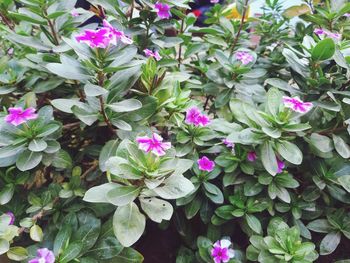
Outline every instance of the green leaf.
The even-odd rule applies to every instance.
[[[24,171],[30,170],[36,167],[41,162],[42,158],[42,154],[37,152],[33,152],[28,150],[25,150],[19,155],[17,161],[16,160],[16,165],[19,170]]]
[[[57,168],[66,169],[72,167],[72,160],[69,154],[65,151],[61,149],[54,155],[52,162],[52,165]]]
[[[64,248],[68,243],[72,233],[72,229],[70,225],[63,225],[57,234],[54,241],[53,248],[54,255],[57,256],[61,253]]]
[[[77,98],[75,99],[55,99],[51,101],[51,103],[54,107],[63,112],[68,113],[73,113],[71,109],[73,106],[82,107],[83,107],[84,103],[79,101],[79,99]]]
[[[106,196],[107,200],[114,205],[119,206],[124,206],[132,202],[138,197],[140,192],[142,188],[137,186],[121,186],[108,191],[108,192]]]
[[[136,110],[141,108],[142,107],[142,103],[139,101],[135,99],[127,99],[125,100],[120,102],[116,102],[111,104],[106,105],[113,111],[116,112],[128,112]]]
[[[41,139],[34,139],[29,143],[28,148],[29,150],[35,152],[39,152],[43,151],[47,148],[47,144],[45,140]]]
[[[86,107],[85,106],[81,108],[75,105],[71,108],[71,109],[74,114],[83,122],[87,125],[90,126],[96,121],[98,120],[99,113],[98,112]]]
[[[330,233],[328,232],[332,231],[332,227],[328,222],[326,219],[318,219],[311,222],[307,225],[307,228],[315,232],[322,233]]]
[[[43,240],[43,232],[40,226],[36,225],[33,225],[30,229],[30,237],[33,241],[40,242]]]
[[[311,56],[313,60],[318,61],[323,61],[329,59],[334,55],[335,51],[335,45],[334,41],[330,38],[326,38],[318,42],[314,48],[312,49]]]
[[[302,163],[303,155],[299,148],[294,144],[288,141],[278,141],[276,144],[276,148],[279,154],[285,159],[291,163],[298,165]]]
[[[90,83],[87,83],[84,87],[84,91],[86,95],[87,96],[91,96],[93,97],[103,95],[108,93],[109,92],[105,89],[97,85],[94,85]]]
[[[136,204],[133,202],[125,206],[118,207],[114,215],[113,220],[113,226],[114,232],[120,242],[123,246],[128,247],[132,245],[140,238],[143,233],[145,229],[146,219],[144,215],[140,213],[139,209]]]
[[[127,247],[128,248],[124,248],[121,253],[120,253],[115,257],[109,260],[105,261],[105,263],[142,263],[144,260],[143,256],[137,251],[135,249]]]
[[[0,238],[0,255],[4,254],[5,253],[9,250],[10,246],[9,242],[7,240]]]
[[[105,164],[110,157],[115,156],[119,142],[118,140],[110,140],[104,145],[100,153],[99,158],[99,166],[101,171],[104,172],[107,170],[106,166]]]
[[[328,255],[332,253],[337,247],[339,244],[341,240],[341,233],[339,232],[332,232],[328,234],[322,239],[320,246],[320,254],[323,255]]]
[[[247,223],[250,228],[255,232],[259,234],[262,234],[262,229],[260,221],[255,216],[250,214],[246,214],[245,217]]]
[[[56,63],[48,63],[46,66],[47,69],[53,73],[57,75],[66,79],[70,79],[74,80],[85,81],[91,78],[91,77],[87,75],[79,68],[72,65]]]
[[[310,137],[310,143],[317,149],[323,153],[331,152],[333,149],[333,145],[331,139],[326,136],[315,133],[312,133]]]
[[[267,108],[270,113],[271,114],[276,117],[279,114],[280,108],[282,104],[282,95],[277,88],[270,88],[267,93]]]
[[[14,193],[15,187],[13,184],[7,184],[1,189],[0,194],[0,205],[4,205],[8,203],[12,198]]]
[[[205,190],[205,195],[213,202],[217,204],[221,204],[224,202],[224,198],[222,193],[220,189],[215,185],[208,182],[204,182],[204,184],[203,184],[206,191]]]
[[[65,249],[60,257],[60,263],[67,263],[74,259],[76,259],[80,253],[83,247],[83,245],[79,242],[75,242],[70,244],[69,245],[66,249]]]
[[[111,190],[117,187],[119,187],[121,186],[115,183],[106,183],[101,185],[90,188],[85,194],[84,198],[83,199],[84,201],[94,203],[108,203],[108,201],[106,197],[106,194]]]
[[[142,210],[149,216],[149,218],[155,222],[160,223],[164,220],[170,220],[173,213],[173,209],[172,205],[168,202],[154,197],[149,197],[151,198],[140,198],[140,202]]]
[[[350,148],[348,144],[339,136],[332,134],[332,136],[334,144],[336,150],[339,154],[340,155],[345,159],[346,159],[350,158]]]
[[[261,146],[260,151],[261,154],[260,154],[263,165],[266,170],[273,176],[277,174],[278,166],[276,157],[272,147],[272,143],[268,141]]]
[[[80,224],[80,226],[76,233],[74,233],[74,240],[81,243],[82,245],[82,251],[85,252],[91,248],[93,247],[99,236],[101,228],[101,221],[98,219],[94,217],[90,216],[90,218],[87,218],[87,222],[83,224]]]
[[[123,247],[120,243],[116,238],[112,236],[108,236],[108,237],[102,239],[98,241],[94,247],[90,250],[88,252],[89,254],[98,260],[102,260],[114,258],[116,256],[120,254],[123,249]]]
[[[345,176],[341,176],[338,178],[338,182],[342,185],[344,189],[350,193],[350,175],[343,175]]]
[[[161,197],[165,199],[177,199],[185,196],[195,189],[191,181],[181,175],[173,175],[168,178],[163,182],[163,186],[158,187],[152,190],[155,192]]]
[[[14,246],[16,247],[11,247],[7,253],[7,257],[12,260],[16,261],[20,261],[24,260],[28,257],[28,253],[26,249],[22,247]]]

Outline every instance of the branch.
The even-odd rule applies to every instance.
[[[231,47],[231,55],[232,55],[237,44],[242,30],[243,28],[245,18],[247,10],[248,10],[248,4],[249,0],[245,0],[245,3],[243,9],[242,17],[241,19],[239,28],[234,40],[233,45]]]

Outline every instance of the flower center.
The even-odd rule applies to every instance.
[[[44,258],[40,258],[38,261],[38,263],[46,263],[46,260]]]

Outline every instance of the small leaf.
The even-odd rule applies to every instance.
[[[106,105],[113,111],[116,112],[127,112],[134,111],[141,108],[142,106],[141,102],[135,99],[126,99],[126,100],[120,102],[116,102],[111,104]]]
[[[322,239],[320,246],[320,254],[323,255],[328,255],[332,253],[337,247],[339,244],[341,240],[341,233],[339,232],[332,232],[328,234]]]
[[[41,162],[42,158],[42,154],[37,152],[33,152],[28,150],[24,150],[19,156],[16,162],[16,165],[19,170],[24,171],[30,170],[34,168]]]
[[[330,38],[326,38],[317,43],[315,47],[313,49],[311,53],[311,56],[313,60],[318,61],[323,61],[329,59],[334,55],[335,51],[335,45],[334,41]]]
[[[266,142],[261,146],[260,150],[261,149],[260,153],[262,162],[265,169],[272,175],[276,175],[277,173],[278,168],[277,161],[275,154],[272,147],[272,143],[270,142]]]
[[[132,245],[140,238],[143,233],[145,228],[146,220],[145,216],[141,213],[140,213],[139,209],[136,204],[133,202],[125,206],[118,207],[114,215],[113,220],[113,226],[114,232],[122,245],[126,247],[130,247]]]
[[[30,236],[33,241],[40,242],[43,240],[43,232],[40,226],[36,225],[33,225],[30,229]]]

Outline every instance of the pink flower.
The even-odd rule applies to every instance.
[[[157,13],[158,17],[161,19],[169,19],[171,16],[170,10],[170,6],[168,4],[157,2],[155,5],[154,9]]]
[[[321,28],[316,28],[314,31],[315,34],[319,36],[325,35],[323,36],[329,37],[333,39],[337,40],[341,39],[341,34],[337,33],[335,33],[329,32]]]
[[[75,37],[78,42],[82,42],[88,44],[91,48],[95,48],[97,47],[101,48],[105,48],[110,44],[111,40],[110,36],[110,32],[108,28],[103,28],[96,30],[92,30],[86,29],[82,34],[78,35]]]
[[[255,151],[250,151],[252,152],[248,152],[247,156],[247,160],[251,162],[255,162],[257,158],[257,155]]]
[[[132,44],[133,42],[133,40],[128,37],[124,34],[124,32],[118,30],[113,27],[107,20],[103,20],[103,24],[104,28],[108,29],[109,31],[109,38],[111,39],[111,43],[115,45],[117,44],[118,40],[120,40],[125,44]]]
[[[25,121],[35,119],[39,116],[35,113],[35,109],[31,107],[24,110],[23,111],[22,107],[11,107],[8,109],[9,113],[5,118],[5,121],[12,124],[13,125],[17,126],[21,124],[27,122]]]
[[[342,16],[349,18],[350,18],[350,13],[347,13]]]
[[[42,248],[37,250],[37,257],[29,261],[28,263],[54,263],[55,261],[55,257],[53,252],[46,248]]]
[[[337,33],[330,33],[332,32],[326,34],[331,38],[336,40],[340,40],[342,36],[341,34]]]
[[[234,143],[229,141],[230,140],[224,139],[221,141],[229,148],[234,148],[235,144]]]
[[[210,3],[215,3],[213,4],[219,3],[219,0],[210,0]]]
[[[235,53],[235,55],[236,59],[241,61],[243,65],[245,65],[249,64],[249,63],[254,61],[254,57],[249,52],[245,51],[239,51]]]
[[[306,113],[312,109],[313,105],[311,102],[304,102],[298,97],[294,97],[294,98],[286,96],[283,96],[283,102],[285,107],[290,108],[294,111],[297,112],[302,113]]]
[[[203,114],[199,116],[198,119],[197,119],[200,126],[204,127],[210,124],[210,121],[209,117]]]
[[[231,246],[231,242],[230,241],[226,239],[221,239],[223,240],[216,241],[211,251],[211,255],[214,260],[215,263],[227,262],[232,258],[234,258],[235,254],[233,249],[229,248]]]
[[[278,168],[277,172],[278,174],[281,173],[282,173],[282,172],[285,167],[285,163],[278,158],[276,156]]]
[[[139,144],[139,149],[140,149],[148,153],[148,152],[152,151],[151,152],[158,156],[162,156],[166,154],[165,151],[171,148],[171,143],[169,142],[162,142],[163,138],[157,134],[153,132],[152,138],[146,137],[148,136],[141,137],[137,137],[136,140]]]
[[[316,28],[314,31],[315,34],[319,36],[327,33],[326,32],[324,29],[320,28]]]
[[[214,168],[215,167],[215,163],[216,162],[212,161],[205,156],[204,155],[201,159],[197,160],[198,166],[199,166],[199,170],[211,172]]]
[[[76,11],[78,10],[74,9],[70,12],[72,17],[78,17],[80,14]]]
[[[185,122],[188,124],[192,124],[196,126],[202,126],[202,127],[206,126],[210,124],[210,120],[209,117],[203,114],[201,114],[200,110],[196,107],[190,107],[186,112],[186,117]]]
[[[4,214],[8,215],[10,218],[10,220],[9,225],[13,225],[15,220],[15,218],[14,214],[10,211],[9,211]]]
[[[146,50],[143,50],[147,58],[148,57],[153,57],[158,61],[162,59],[162,58],[158,52],[159,51],[154,51],[153,53],[153,51],[149,49],[144,49]]]

